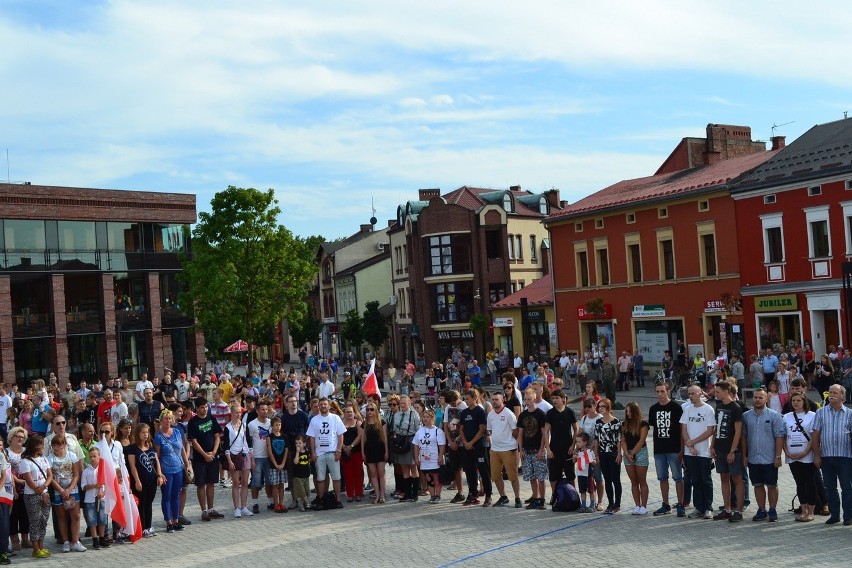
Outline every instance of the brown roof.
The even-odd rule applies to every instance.
[[[526,298],[529,306],[543,306],[552,305],[553,301],[553,292],[550,274],[545,276],[534,281],[520,290],[508,296],[492,305],[492,309],[500,309],[520,307],[522,298]]]
[[[515,209],[514,214],[518,215],[527,216],[541,217],[542,215],[537,208],[532,208],[521,202],[518,198],[526,196],[535,195],[531,192],[526,190],[502,190],[490,188],[480,188],[467,186],[463,186],[442,196],[446,203],[459,205],[468,209],[475,211],[490,203],[482,197],[485,194],[492,194],[498,192],[502,193],[507,191],[515,197]]]
[[[780,150],[775,150],[724,160],[715,164],[669,173],[622,181],[594,193],[547,217],[546,222],[579,215],[598,210],[615,208],[657,199],[682,195],[709,188],[721,186],[758,166],[774,156]]]

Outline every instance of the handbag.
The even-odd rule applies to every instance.
[[[191,485],[195,483],[195,478],[193,469],[191,465],[184,469],[184,485]]]
[[[391,451],[395,454],[405,454],[411,450],[412,442],[410,431],[411,424],[410,413],[409,415],[409,422],[407,427],[406,434],[394,433],[391,439]],[[408,412],[412,412],[410,409]]]

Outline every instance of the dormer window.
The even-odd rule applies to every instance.
[[[511,194],[508,193],[504,195],[503,202],[503,207],[506,212],[509,213],[513,212],[513,202]]]
[[[545,215],[549,214],[549,206],[548,202],[546,198],[542,196],[539,200],[539,210],[540,214]]]

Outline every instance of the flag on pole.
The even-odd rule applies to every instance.
[[[101,457],[98,470],[98,483],[105,487],[104,494],[105,510],[108,516],[121,527],[130,538],[131,542],[134,542],[142,537],[141,521],[136,503],[130,491],[128,473],[123,463],[115,464],[109,445],[103,437],[96,445],[100,452]],[[120,481],[116,471],[120,467],[122,474],[122,480]]]
[[[379,390],[378,385],[377,378],[375,372],[375,364],[376,360],[374,357],[371,362],[370,369],[366,380],[363,386],[363,390],[365,394],[369,395],[373,395],[381,398],[381,394]]]

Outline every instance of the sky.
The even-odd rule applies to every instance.
[[[846,2],[735,1],[693,2],[653,0],[633,1],[400,1],[166,0],[0,0],[0,149],[3,153],[0,179],[35,184],[195,193],[199,210],[208,210],[212,195],[230,185],[274,190],[282,211],[279,221],[299,236],[321,235],[329,240],[352,234],[375,213],[380,228],[396,217],[397,206],[416,199],[418,188],[439,188],[445,193],[464,185],[503,189],[515,184],[535,193],[556,187],[569,203],[621,180],[653,174],[683,136],[703,136],[708,122],[751,126],[754,139],[768,141],[773,134],[786,135],[788,143],[814,125],[841,119],[852,107],[852,68],[848,61],[852,14]]]

